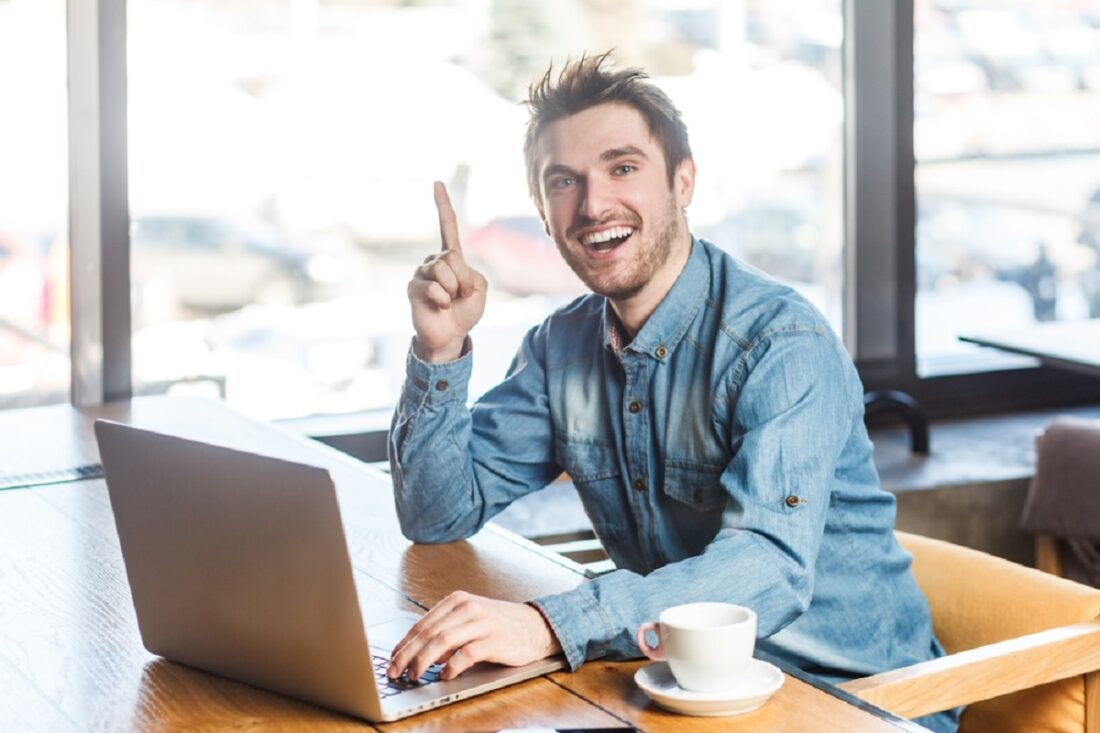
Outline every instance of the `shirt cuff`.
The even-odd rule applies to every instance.
[[[460,357],[452,361],[443,363],[428,363],[418,358],[411,343],[407,354],[406,365],[406,379],[404,389],[405,398],[418,405],[437,406],[455,401],[466,402],[468,397],[468,385],[472,367],[472,340],[467,335]]]
[[[597,658],[606,655],[609,640],[615,635],[615,628],[605,610],[596,600],[588,588],[583,585],[575,589],[560,594],[542,597],[529,602],[540,611],[558,640],[571,671],[575,671],[588,659]]]

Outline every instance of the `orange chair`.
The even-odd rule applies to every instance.
[[[1032,733],[1039,731],[1058,733],[1100,733],[1100,591],[974,550],[925,537],[897,532],[900,543],[914,556],[913,572],[930,605],[935,632],[948,653],[945,657],[841,684],[850,693],[901,716],[913,718],[967,704],[960,722],[961,733]]]

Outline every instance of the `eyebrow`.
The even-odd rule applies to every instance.
[[[639,148],[633,145],[628,145],[623,147],[609,149],[603,152],[600,156],[600,161],[608,162],[619,158],[631,156],[637,156],[648,160],[648,156]]]
[[[567,166],[560,164],[549,165],[543,172],[542,175],[543,181],[555,175],[567,175],[572,176],[576,175],[576,171]]]
[[[599,158],[603,162],[609,162],[621,158],[631,156],[636,156],[648,160],[648,157],[644,151],[636,146],[631,145],[621,147],[611,148],[601,153]],[[542,174],[543,181],[555,175],[576,175],[576,171],[568,166],[560,164],[549,165]]]

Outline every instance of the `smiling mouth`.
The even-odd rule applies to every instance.
[[[588,248],[596,252],[606,252],[617,248],[630,238],[635,231],[633,227],[620,226],[589,234],[582,237],[581,242]]]

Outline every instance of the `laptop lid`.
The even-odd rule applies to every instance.
[[[380,705],[335,492],[329,472],[323,469],[99,420],[95,430],[142,639],[147,650],[172,660],[369,719],[380,719]]]
[[[141,636],[147,649],[166,658],[373,721],[395,720],[566,667],[560,655],[515,668],[481,662],[456,679],[395,691],[392,684],[377,686],[373,655],[386,657],[418,616],[395,609],[393,616],[370,627],[369,648],[331,475],[325,469],[100,420],[95,429]]]

